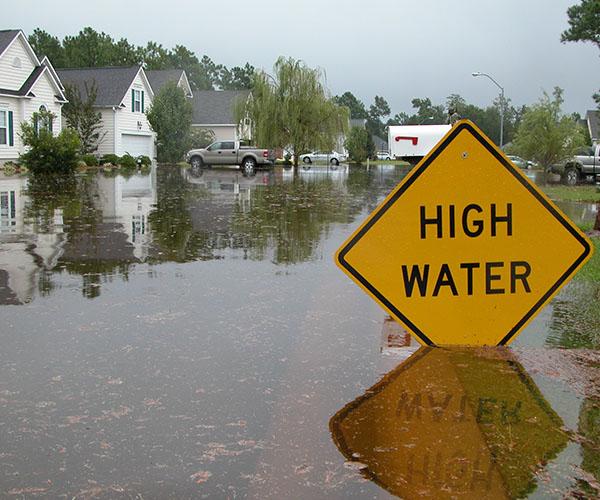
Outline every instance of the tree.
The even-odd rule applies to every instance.
[[[357,98],[351,93],[351,92],[347,91],[340,96],[335,96],[333,99],[336,104],[340,106],[346,106],[349,110],[351,118],[356,119],[364,119],[368,118],[368,113],[365,107],[364,103]]]
[[[593,43],[596,47],[600,48],[600,0],[582,0],[581,4],[572,6],[567,10],[568,21],[570,27],[561,34],[561,40],[563,43],[580,41]],[[600,110],[600,92],[593,94],[593,98]]]
[[[361,163],[374,154],[374,151],[369,151],[369,144],[370,134],[366,129],[359,127],[352,127],[348,135],[344,145],[348,152],[349,157],[353,162]],[[372,143],[372,138],[370,142]]]
[[[569,7],[567,11],[569,29],[565,30],[561,35],[561,39],[562,43],[570,41],[574,42],[581,41],[586,42],[591,42],[600,48],[600,2],[597,0],[582,0],[580,4]]]
[[[157,134],[157,146],[158,162],[176,162],[181,160],[189,144],[192,119],[192,106],[182,89],[177,86],[176,82],[168,82],[155,96],[151,108],[146,115],[153,129]]]
[[[255,67],[246,62],[246,65],[242,67],[236,66],[228,70],[225,66],[219,65],[217,85],[221,90],[238,90],[251,89],[252,85],[252,79],[255,72]]]
[[[22,122],[20,135],[24,144],[27,148],[26,152],[20,155],[20,161],[34,174],[68,173],[72,173],[76,167],[80,145],[79,139],[75,131],[71,129],[63,129],[58,136],[54,136],[52,130],[52,123],[55,116],[50,112],[46,111],[34,112],[30,122]]]
[[[209,129],[192,128],[190,133],[189,142],[189,149],[197,149],[206,147],[215,141],[215,135],[213,131]]]
[[[85,86],[85,97],[82,97],[80,91],[76,87],[67,84],[65,87],[65,95],[68,101],[62,108],[62,114],[68,126],[76,132],[80,140],[81,145],[80,154],[95,153],[107,133],[102,131],[102,116],[94,107],[97,95],[97,87],[94,81],[90,87],[86,81]]]
[[[241,126],[251,122],[253,139],[257,145],[268,148],[289,147],[294,153],[294,167],[297,172],[299,155],[314,149],[332,150],[340,136],[348,129],[348,110],[344,107],[338,106],[329,96],[322,82],[323,76],[320,70],[307,67],[302,61],[280,57],[274,65],[275,78],[262,71],[257,72],[253,79],[253,92],[251,98],[237,103],[235,107],[236,122]]]
[[[36,28],[32,34],[28,38],[28,40],[36,54],[40,56],[47,56],[54,67],[65,67],[65,55],[64,50],[60,41],[57,37],[51,35],[45,31],[38,28]]]
[[[385,135],[385,126],[382,119],[390,114],[390,109],[388,103],[383,97],[375,96],[374,103],[370,106],[367,119],[366,127],[370,134],[381,137]]]
[[[66,59],[65,64],[69,67],[97,67],[113,65],[113,46],[114,42],[110,36],[104,33],[99,33],[90,27],[86,27],[75,36],[66,36],[63,41],[63,45]]]
[[[545,169],[552,165],[560,162],[571,156],[584,142],[584,137],[581,128],[572,116],[563,115],[560,108],[563,102],[562,89],[556,86],[551,97],[545,91],[539,102],[531,106],[524,114],[513,142],[513,151],[527,159],[532,159],[540,164]]]

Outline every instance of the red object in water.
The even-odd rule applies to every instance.
[[[412,142],[413,146],[416,146],[418,143],[418,137],[410,136],[396,136],[395,139],[396,142],[399,142],[401,140],[408,140]]]

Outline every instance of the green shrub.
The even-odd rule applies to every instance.
[[[41,123],[51,123],[54,114],[45,111],[34,113],[30,122],[22,122],[21,127],[21,136],[24,145],[29,148],[26,152],[20,155],[20,162],[26,166],[33,174],[44,173],[68,173],[73,172],[77,165],[78,155],[80,148],[80,141],[76,132],[71,129],[64,129],[56,138],[48,128],[35,126]]]
[[[86,155],[82,155],[80,159],[85,162],[86,165],[92,167],[98,166],[98,159],[92,154],[84,154]]]
[[[152,162],[151,158],[147,156],[143,155],[139,156],[138,155],[137,161],[140,165],[145,166],[150,166]]]
[[[118,165],[120,159],[118,155],[114,154],[106,154],[102,156],[100,160],[100,164],[107,164]]]
[[[129,154],[125,154],[119,159],[118,164],[122,167],[126,169],[134,169],[137,167],[137,163],[136,159]]]

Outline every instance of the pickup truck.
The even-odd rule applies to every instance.
[[[600,175],[600,145],[585,147],[581,150],[573,157],[550,167],[550,171],[561,174],[563,181],[568,185],[574,185],[587,178],[591,178],[591,180],[596,181]]]
[[[252,175],[258,166],[270,166],[273,162],[269,157],[269,151],[266,149],[255,148],[241,144],[240,141],[219,141],[211,144],[205,148],[190,150],[186,155],[186,161],[193,167],[197,168],[205,166],[220,165],[238,165],[245,175]]]

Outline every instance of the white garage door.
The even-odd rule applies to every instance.
[[[128,134],[122,134],[122,151],[136,157],[142,155],[153,157],[153,147],[152,136],[148,136]]]

